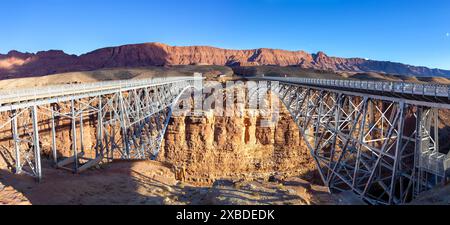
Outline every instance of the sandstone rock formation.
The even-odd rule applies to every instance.
[[[403,75],[422,76],[450,76],[450,71],[423,67],[418,67],[397,63],[382,61],[367,60],[360,58],[346,58],[330,57],[321,51],[314,55],[303,51],[290,51],[266,48],[247,50],[231,50],[205,46],[195,46],[185,47],[171,46],[159,43],[144,43],[99,49],[80,56],[69,55],[61,51],[54,50],[41,52],[35,54],[12,51],[7,54],[0,54],[0,79],[45,75],[64,72],[85,71],[105,68],[173,65],[212,65],[245,66],[273,65],[284,66],[297,66],[303,68],[325,70],[355,72],[376,72]]]
[[[232,116],[218,115],[211,110],[204,111],[202,115],[194,116],[186,116],[182,115],[173,117],[170,121],[158,160],[169,163],[186,172],[184,177],[188,182],[204,184],[211,184],[217,179],[253,179],[258,178],[267,179],[274,174],[303,175],[313,178],[315,168],[315,164],[305,144],[302,140],[299,129],[287,110],[279,101],[280,110],[278,120],[274,120],[273,123],[267,123],[275,114],[274,105],[264,113],[260,110],[250,109],[235,102],[233,109],[237,112],[242,112],[242,114]],[[231,89],[238,91],[243,87],[237,85]],[[265,100],[269,100],[272,96],[268,95]],[[228,104],[225,99],[224,104]]]

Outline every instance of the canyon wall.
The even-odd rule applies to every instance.
[[[266,178],[276,173],[295,175],[308,173],[316,168],[306,147],[302,142],[298,128],[288,112],[284,111],[280,115],[280,120],[271,126],[261,126],[261,116],[247,114],[242,117],[215,116],[211,114],[202,116],[191,116],[187,117],[181,116],[172,118],[167,131],[164,143],[159,156],[159,160],[171,163],[176,167],[186,171],[187,181],[206,183],[212,182],[217,178]]]

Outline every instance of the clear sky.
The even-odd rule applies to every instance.
[[[60,49],[73,54],[80,54],[102,47],[145,42],[160,42],[172,45],[208,45],[226,48],[245,49],[264,47],[312,52],[323,51],[331,56],[350,57],[360,57],[381,60],[395,61],[409,64],[450,69],[450,1],[445,0],[281,0],[115,0],[7,0],[0,2],[0,53],[5,53],[12,49],[31,52],[52,49]]]

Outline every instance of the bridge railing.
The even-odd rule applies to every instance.
[[[77,93],[81,93],[88,92],[94,90],[111,89],[130,88],[142,86],[147,86],[163,84],[165,83],[180,82],[189,80],[202,79],[201,77],[158,77],[156,78],[129,80],[109,81],[95,82],[91,83],[73,84],[54,85],[42,87],[20,89],[0,91],[0,105],[3,101],[3,103],[9,99],[13,99],[30,98],[41,96],[49,96],[66,93],[69,94],[76,92]]]
[[[310,85],[331,87],[338,88],[358,89],[363,90],[386,92],[389,92],[401,94],[406,94],[427,96],[440,97],[445,97],[450,98],[450,92],[449,90],[450,86],[446,85],[436,84],[423,84],[403,82],[370,81],[346,80],[321,79],[311,78],[304,78],[282,77],[268,77],[266,76],[261,79],[276,81]]]

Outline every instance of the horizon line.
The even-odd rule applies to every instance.
[[[207,47],[221,49],[225,50],[240,51],[248,51],[264,49],[277,50],[292,52],[304,52],[311,55],[315,55],[319,53],[324,53],[326,56],[334,58],[355,59],[361,59],[369,61],[373,61],[395,63],[399,63],[408,66],[419,67],[423,67],[434,70],[445,70],[450,71],[450,68],[441,68],[433,66],[419,65],[414,64],[410,63],[396,61],[392,61],[388,59],[375,59],[367,57],[355,56],[341,56],[329,55],[324,51],[320,50],[314,53],[309,51],[300,49],[296,50],[292,49],[274,48],[269,47],[247,48],[222,47],[211,45],[185,45],[169,44],[161,42],[155,41],[148,42],[142,42],[123,44],[115,44],[110,46],[102,47],[95,48],[95,49],[77,53],[72,53],[63,49],[51,48],[44,50],[32,51],[12,49],[5,53],[0,52],[0,55],[7,55],[11,52],[14,51],[27,54],[38,54],[39,52],[60,51],[68,55],[73,55],[79,57],[93,52],[102,49],[113,48],[132,45],[158,44],[165,45],[171,47]]]

